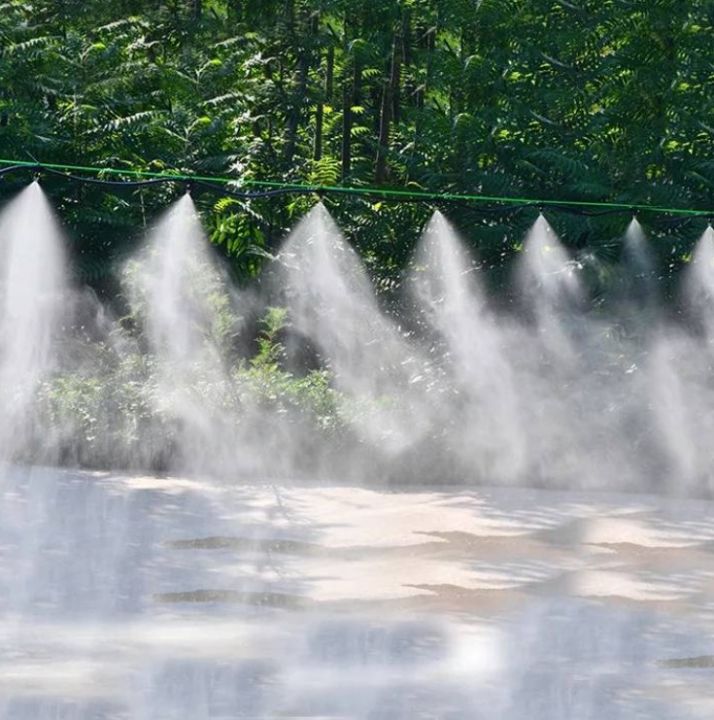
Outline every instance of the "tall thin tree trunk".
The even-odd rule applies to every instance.
[[[395,40],[395,46],[391,79],[392,83],[392,101],[393,105],[392,110],[394,125],[398,124],[401,118],[401,94],[402,66],[408,62],[407,38],[409,37],[409,10],[405,8],[402,12],[400,32]]]
[[[390,75],[384,86],[381,105],[379,139],[375,168],[375,182],[380,183],[385,181],[388,172],[387,159],[391,124],[394,106],[395,89],[399,87],[400,65],[399,52],[401,48],[399,33],[395,33],[393,40],[390,67]]]
[[[297,135],[302,114],[302,108],[304,104],[307,92],[307,84],[309,64],[307,54],[303,53],[300,58],[298,76],[298,85],[297,90],[293,97],[293,102],[289,112],[287,126],[287,138],[284,155],[285,162],[289,165],[292,162],[297,143]]]
[[[343,83],[343,121],[341,154],[342,166],[342,183],[346,182],[351,173],[352,151],[352,136],[353,118],[352,107],[358,105],[360,96],[362,75],[361,65],[359,60],[353,53],[351,65],[351,79],[347,73]],[[349,46],[349,34],[348,29],[350,24],[346,17],[345,22],[345,46]],[[355,33],[358,28],[354,27]]]
[[[437,13],[436,23],[435,26],[427,30],[424,39],[426,43],[427,54],[426,67],[426,76],[423,85],[417,92],[416,101],[416,105],[419,111],[423,111],[433,72],[433,62],[436,46],[436,39],[439,29],[439,17]],[[418,112],[416,116],[414,130],[414,140],[412,144],[411,161],[413,162],[417,154],[420,143],[423,120],[423,112]]]
[[[316,31],[314,22],[311,29],[311,35],[302,41],[298,57],[298,75],[297,88],[292,98],[292,106],[289,112],[287,124],[287,138],[284,155],[285,163],[289,166],[292,162],[295,153],[297,142],[297,136],[303,112],[303,108],[307,95],[311,48],[304,45],[310,43]],[[291,35],[293,43],[299,42],[293,28]]]
[[[438,31],[438,24],[425,32],[425,41],[427,54],[426,67],[426,76],[425,81],[417,96],[417,107],[421,110],[424,108],[426,95],[430,86],[430,82],[433,72],[433,62],[436,44],[436,38]]]
[[[343,93],[343,117],[342,140],[341,154],[342,168],[342,183],[346,182],[351,172],[351,143],[352,121],[352,113],[351,109],[352,103],[352,88],[349,82],[345,82]],[[353,78],[352,83],[355,83]]]
[[[285,0],[284,13],[284,20],[286,28],[291,40],[293,39],[294,27],[294,0]]]
[[[326,60],[325,80],[323,96],[318,103],[316,111],[314,150],[313,154],[314,160],[318,161],[322,158],[323,150],[324,105],[331,102],[334,71],[334,47],[330,46],[327,51]]]

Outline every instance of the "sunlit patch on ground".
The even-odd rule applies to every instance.
[[[607,717],[705,718],[711,709],[710,686],[701,674],[711,672],[714,642],[711,505],[643,496],[594,495],[511,490],[384,492],[347,487],[231,486],[207,482],[35,469],[5,472],[0,533],[1,644],[0,687],[5,717],[53,717],[73,706],[76,718],[151,718],[298,717],[378,718],[478,717],[478,708],[488,707],[501,718],[572,718],[599,706]]]

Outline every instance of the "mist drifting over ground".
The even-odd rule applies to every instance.
[[[712,493],[714,232],[706,230],[681,281],[681,314],[668,312],[658,294],[647,238],[634,220],[623,239],[622,281],[611,301],[596,307],[583,280],[583,264],[571,257],[543,216],[534,223],[511,270],[510,304],[487,286],[487,277],[444,216],[435,212],[418,240],[398,301],[385,309],[360,258],[320,203],[295,226],[258,289],[237,289],[210,247],[189,194],[167,209],[119,272],[123,312],[115,312],[73,281],[57,219],[38,185],[33,183],[0,213],[0,718],[11,720],[208,720],[271,717],[359,720],[643,718],[705,720],[713,716],[710,672],[714,665],[713,504],[699,497]]]
[[[706,230],[680,283],[683,311],[674,322],[659,300],[646,237],[634,219],[623,238],[622,265],[626,279],[616,299],[595,311],[582,280],[583,271],[541,215],[526,236],[511,273],[513,303],[507,307],[488,291],[484,273],[444,216],[436,211],[418,240],[401,293],[401,314],[384,313],[366,269],[323,205],[318,203],[287,237],[260,293],[236,289],[212,252],[189,194],[178,200],[152,228],[141,251],[124,266],[121,278],[127,317],[115,317],[87,291],[70,285],[61,233],[39,186],[34,182],[3,210],[1,218],[0,367],[6,412],[0,435],[4,458],[16,461],[200,474],[231,480],[304,477],[366,483],[511,485],[708,495],[714,488],[712,357],[714,353],[714,233]]]

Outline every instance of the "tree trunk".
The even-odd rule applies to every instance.
[[[324,92],[323,96],[318,103],[316,111],[315,132],[313,155],[315,161],[321,160],[323,151],[324,102],[329,104],[331,100],[332,92],[334,69],[334,49],[331,45],[327,50]]]
[[[375,168],[375,183],[381,183],[385,181],[388,173],[387,160],[391,124],[394,106],[395,89],[399,87],[400,63],[399,52],[401,43],[398,33],[395,33],[392,45],[390,75],[384,86],[381,105],[379,139]]]
[[[291,40],[294,32],[294,0],[285,0],[284,11],[284,18],[285,26],[289,35],[291,36]]]
[[[342,166],[342,183],[346,182],[351,172],[353,114],[351,108],[359,104],[361,88],[362,72],[359,59],[353,54],[352,59],[352,72],[351,79],[346,75],[343,84],[343,121],[341,154]],[[345,25],[345,46],[348,47],[348,22],[346,18]]]
[[[298,62],[298,77],[296,90],[292,97],[292,106],[289,112],[287,122],[287,138],[284,155],[285,162],[288,166],[292,163],[297,143],[297,136],[307,93],[308,80],[310,64],[310,48],[304,45],[311,39],[305,38],[299,51]],[[299,42],[295,34],[292,34],[293,42]],[[293,21],[291,18],[290,23],[294,30]],[[288,3],[292,6],[292,2]]]
[[[284,157],[286,164],[290,165],[292,161],[295,151],[297,142],[297,135],[302,114],[302,110],[307,92],[308,64],[307,56],[304,52],[299,60],[298,83],[297,90],[293,97],[293,102],[288,115],[287,130],[287,139],[285,148]]]
[[[395,125],[399,123],[401,116],[402,90],[401,86],[402,80],[402,66],[408,66],[410,59],[410,51],[409,46],[411,33],[410,30],[410,14],[409,9],[404,9],[402,12],[400,33],[399,31],[398,38],[399,45],[395,52],[396,66],[393,70],[392,74],[393,118]]]
[[[404,65],[407,66],[411,65],[412,59],[412,41],[413,43],[411,24],[411,11],[406,7],[403,11],[402,20],[402,60]]]
[[[436,44],[436,38],[438,30],[438,25],[427,30],[424,37],[427,52],[426,69],[426,76],[424,85],[418,90],[416,107],[420,110],[424,109],[426,95],[429,87],[432,74],[434,53]]]
[[[436,45],[436,39],[439,28],[439,19],[437,14],[436,25],[428,30],[423,38],[425,42],[427,51],[426,70],[426,77],[422,86],[417,92],[416,101],[416,105],[419,111],[416,116],[414,130],[414,140],[412,144],[411,160],[414,161],[417,154],[420,143],[425,101],[433,72],[433,62]]]

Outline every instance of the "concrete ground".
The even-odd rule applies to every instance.
[[[246,718],[303,718],[572,720],[582,718],[712,718],[714,705],[714,503],[660,497],[463,488],[393,492],[365,488],[214,484],[195,480],[14,467],[0,473],[0,717],[16,720],[194,720]]]

